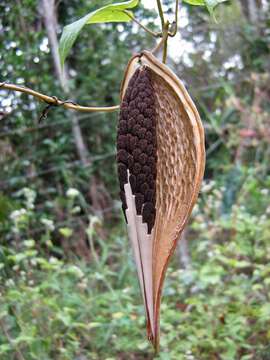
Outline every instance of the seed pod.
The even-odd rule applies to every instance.
[[[121,88],[121,107],[118,130],[119,134],[118,157],[119,180],[121,189],[124,189],[125,198],[123,202],[129,237],[133,248],[138,275],[146,311],[148,336],[157,350],[159,343],[159,316],[162,288],[168,263],[196,201],[203,175],[205,163],[204,132],[198,112],[183,84],[167,66],[161,63],[149,52],[144,51],[140,55],[136,55],[129,61]],[[123,148],[129,141],[122,138],[130,135],[137,137],[135,146]],[[125,156],[132,156],[134,163],[130,167]],[[127,169],[127,177],[123,176],[122,169]],[[129,127],[132,118],[133,128]]]

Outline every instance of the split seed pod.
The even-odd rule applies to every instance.
[[[146,312],[148,337],[157,350],[159,343],[159,316],[162,288],[168,263],[196,201],[204,171],[205,162],[204,133],[202,124],[197,110],[182,82],[177,77],[168,67],[157,60],[151,53],[145,51],[132,57],[127,67],[121,89],[121,101],[117,140],[117,159],[121,201],[127,224],[128,232],[133,249],[142,294]]]

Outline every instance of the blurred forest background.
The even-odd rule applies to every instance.
[[[144,311],[119,201],[115,161],[115,145],[117,113],[75,113],[59,108],[51,109],[46,120],[38,122],[45,105],[24,94],[8,92],[2,89],[0,97],[0,358],[25,360],[152,359],[152,351],[145,337]],[[207,165],[201,194],[182,242],[169,268],[161,311],[161,352],[157,359],[194,360],[270,359],[270,77],[270,6],[267,0],[232,0],[219,6],[216,12],[217,24],[203,8],[181,4],[180,19],[180,34],[171,41],[169,65],[185,83],[200,112],[206,131]],[[109,1],[57,0],[51,14],[36,0],[0,1],[0,80],[30,87],[38,91],[64,99],[72,99],[84,105],[111,105],[119,103],[119,88],[125,65],[133,52],[154,47],[154,40],[134,24],[112,24],[87,26],[80,36],[68,58],[65,77],[60,74],[55,56],[55,33],[59,39],[63,27]],[[153,29],[157,29],[158,14],[150,8],[143,8],[144,1],[135,12],[136,17]],[[168,16],[173,19],[174,1],[163,1]]]

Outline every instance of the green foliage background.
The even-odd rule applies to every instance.
[[[0,294],[0,359],[57,359],[61,360],[112,359],[152,359],[153,355],[145,336],[143,307],[119,202],[114,158],[117,114],[79,114],[78,119],[91,160],[90,165],[84,166],[78,157],[67,112],[59,108],[51,110],[46,121],[39,125],[38,120],[44,105],[24,95],[1,91],[0,96]],[[269,127],[270,99],[269,54],[270,32],[269,4],[258,2],[251,12],[244,1],[232,1],[216,9],[217,24],[212,20],[206,10],[184,4],[180,19],[181,37],[173,40],[169,65],[185,82],[199,109],[206,131],[207,165],[203,187],[187,231],[188,253],[178,249],[168,272],[161,312],[161,352],[157,359],[190,360],[270,359],[270,246],[270,175],[269,170],[270,138]],[[153,47],[154,41],[133,24],[89,25],[79,36],[68,59],[70,84],[74,100],[86,105],[113,105],[119,102],[118,92],[123,72],[131,53]],[[64,97],[55,76],[47,36],[37,2],[33,0],[12,3],[0,2],[0,80],[25,85],[45,93]],[[63,27],[108,2],[67,0],[58,3],[59,38]],[[144,19],[153,30],[157,28],[155,12],[139,7],[135,12],[137,19]],[[164,1],[168,16],[173,18],[174,1]],[[98,200],[98,209],[93,202],[93,178]]]

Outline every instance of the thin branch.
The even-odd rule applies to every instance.
[[[175,7],[175,19],[173,23],[172,24],[174,27],[173,31],[169,32],[169,36],[172,37],[174,37],[176,35],[178,28],[178,16],[179,4],[179,0],[176,0]]]
[[[164,26],[163,34],[164,40],[163,51],[162,62],[165,63],[166,63],[167,57],[167,47],[169,31],[169,23],[167,20]]]
[[[159,15],[161,22],[162,30],[163,30],[165,23],[163,11],[162,7],[161,0],[157,0],[157,4],[159,13]]]
[[[168,33],[169,23],[167,20],[166,23],[164,25],[163,34],[162,38],[158,43],[151,51],[151,52],[153,55],[157,55],[157,54],[163,46],[163,54],[162,59],[163,63],[166,63],[167,55],[167,44],[169,32]]]
[[[109,107],[92,107],[82,106],[70,100],[65,101],[61,100],[54,96],[49,96],[33,90],[29,88],[12,84],[8,84],[8,83],[3,82],[1,83],[0,84],[0,90],[3,89],[19,92],[25,93],[29,95],[31,95],[48,104],[54,106],[62,106],[67,109],[72,110],[83,112],[113,112],[119,109],[119,105],[117,105]]]
[[[157,54],[163,45],[165,40],[164,35],[162,38],[157,44],[151,51],[152,54],[155,55]]]
[[[145,26],[133,16],[133,14],[126,10],[124,10],[125,14],[130,17],[130,19],[136,23],[138,25],[145,31],[152,36],[156,38],[161,37],[162,37],[162,32],[155,32],[149,29]]]
[[[167,43],[168,37],[168,32],[167,35],[165,39],[163,49],[163,54],[162,61],[165,65],[167,58],[167,45],[168,41]]]

